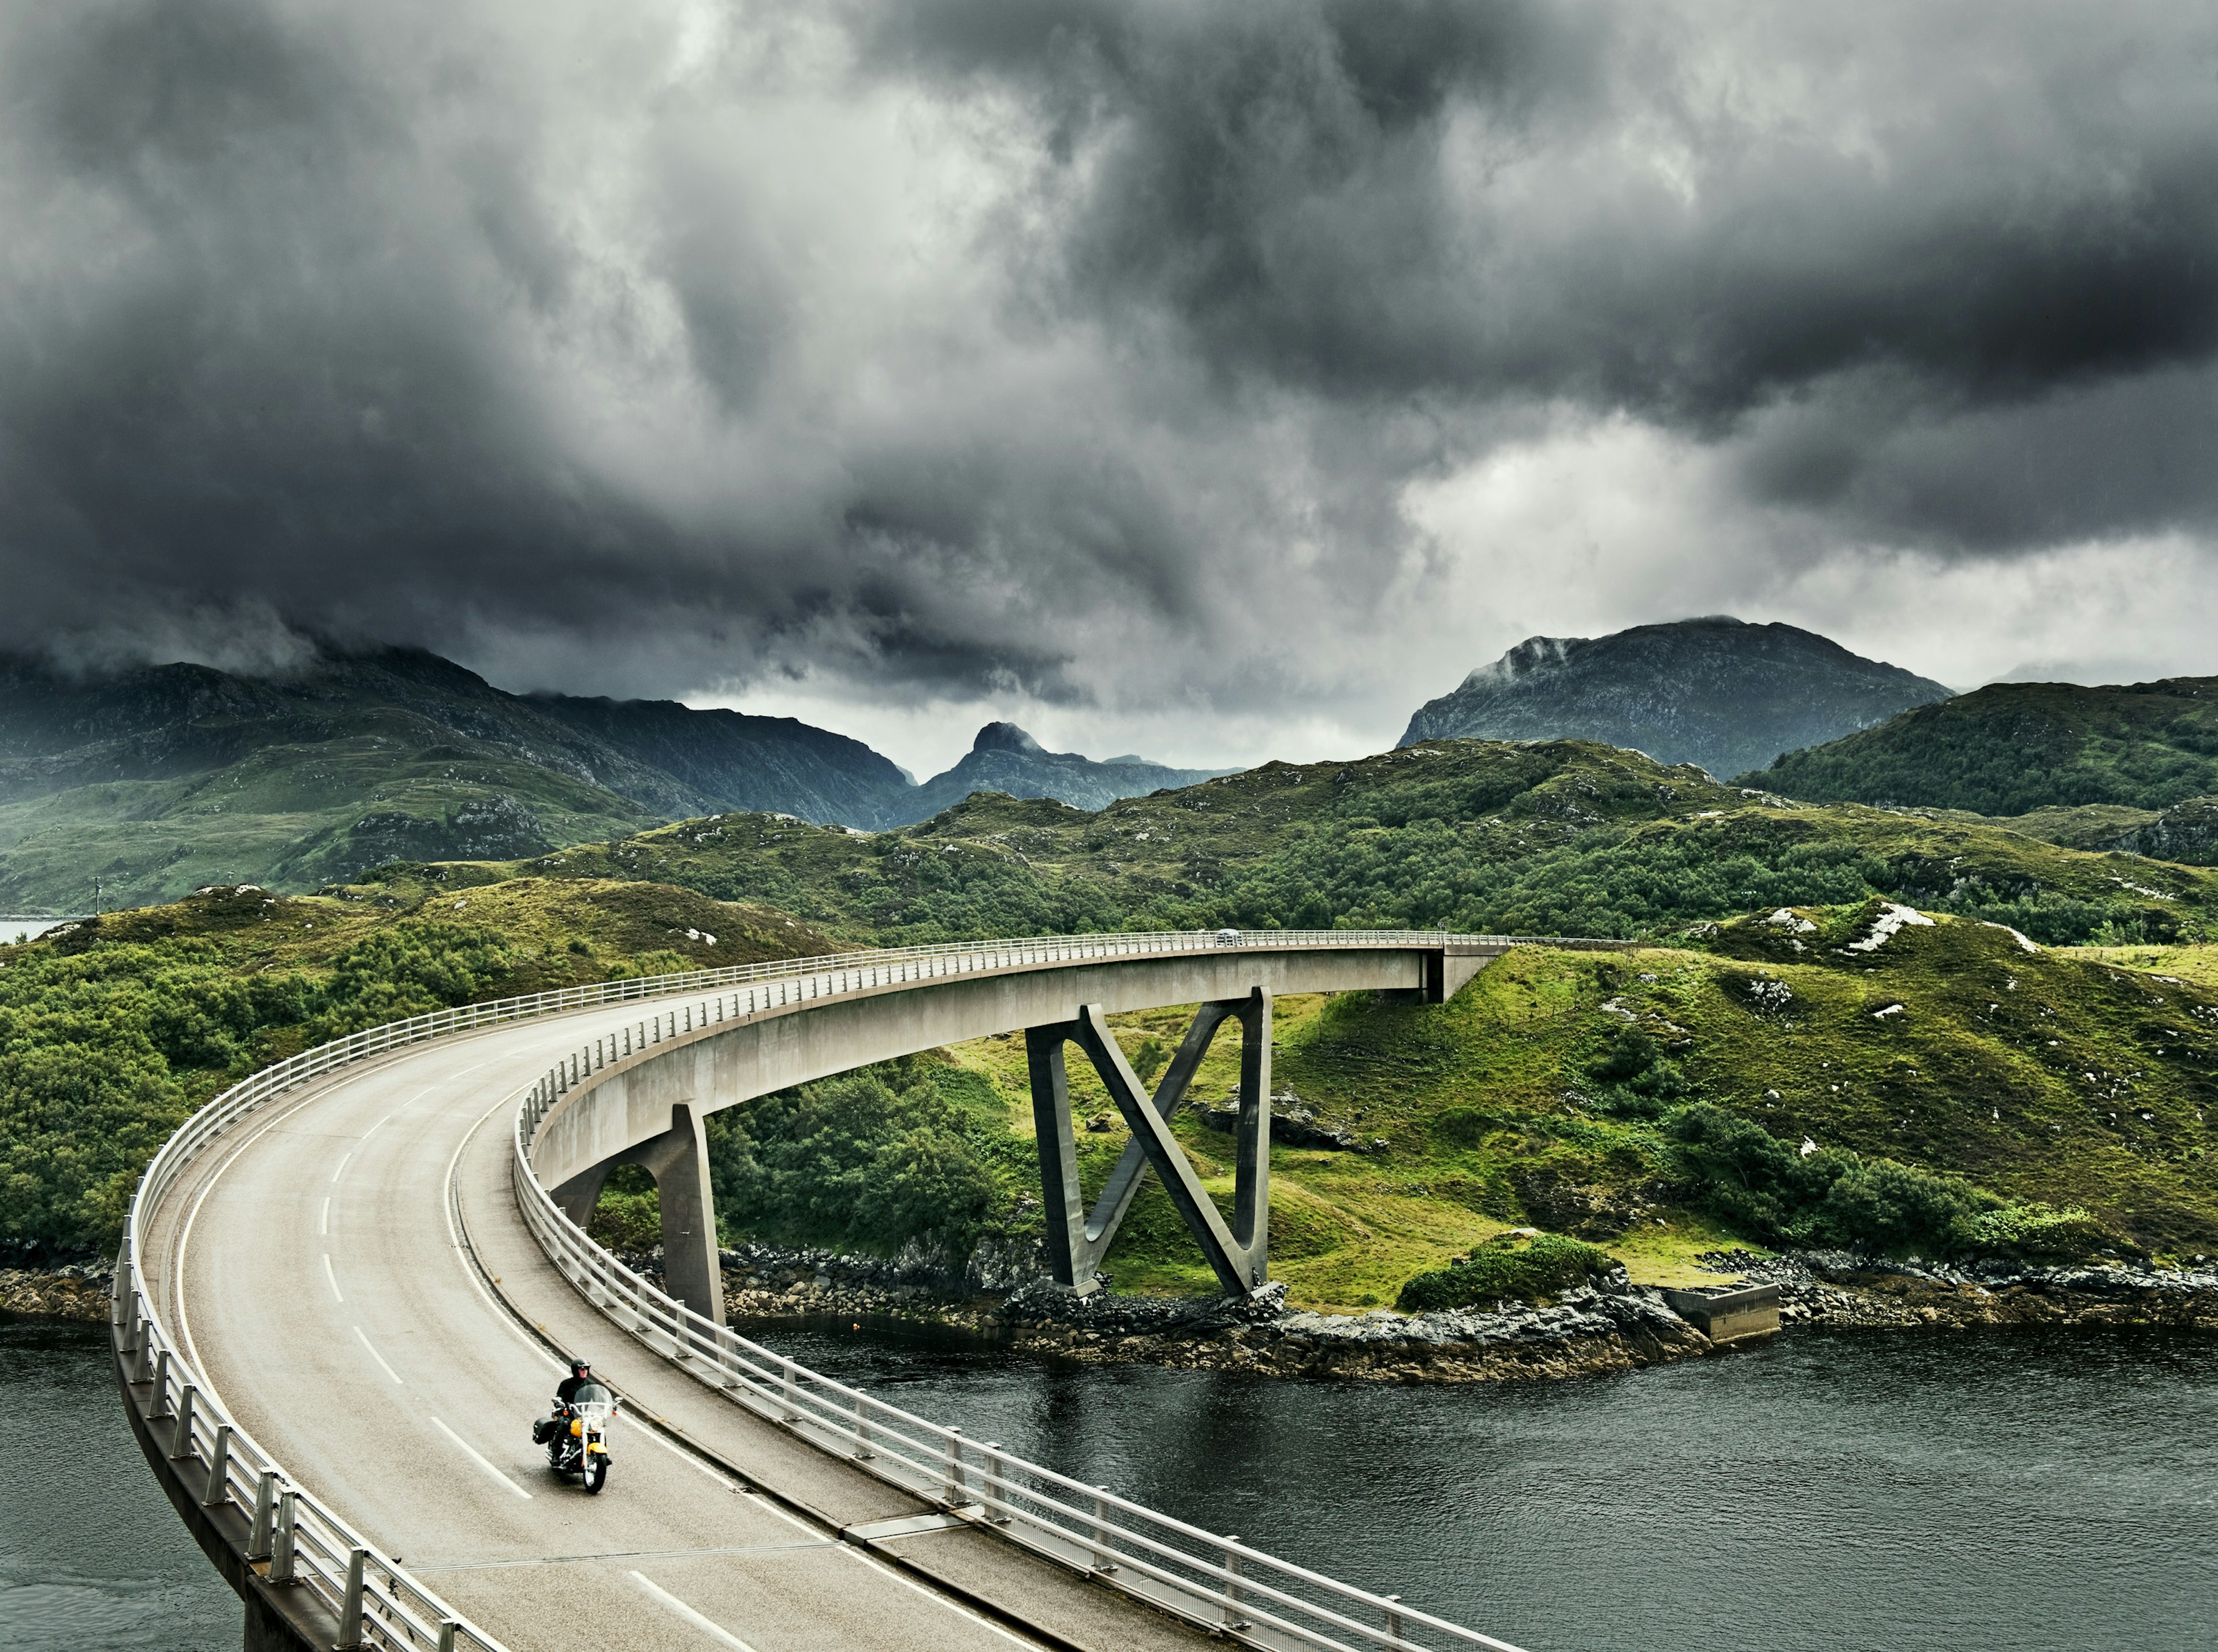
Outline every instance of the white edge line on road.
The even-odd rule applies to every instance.
[[[527,1500],[531,1499],[533,1494],[516,1484],[511,1477],[472,1447],[440,1418],[433,1414],[431,1419],[456,1445],[482,1467],[505,1488]]]
[[[352,1327],[355,1334],[364,1348],[396,1384],[405,1386],[405,1383],[376,1351],[360,1326],[356,1325]]]
[[[337,1283],[330,1253],[327,1252],[323,1253],[322,1259],[328,1282],[336,1299],[343,1303],[345,1300]]]
[[[263,1125],[239,1147],[213,1172],[195,1200],[176,1242],[174,1278],[170,1281],[170,1291],[185,1352],[210,1398],[228,1413],[206,1364],[200,1357],[191,1328],[186,1298],[187,1256],[193,1228],[202,1208],[224,1174],[262,1137],[318,1098],[319,1092],[302,1098]]]
[[[455,1219],[455,1207],[460,1196],[457,1177],[458,1162],[481,1126],[505,1106],[520,1104],[522,1091],[495,1103],[479,1117],[449,1158],[446,1172],[447,1197],[443,1203],[451,1247],[467,1278],[499,1321],[512,1335],[545,1364],[557,1370],[562,1369],[561,1361],[516,1324],[514,1315],[494,1297],[480,1278],[477,1266],[463,1254],[475,1255],[462,1240]]]
[[[715,1640],[740,1652],[754,1652],[753,1648],[698,1611],[654,1582],[635,1568],[628,1574],[646,1591],[672,1612]]]

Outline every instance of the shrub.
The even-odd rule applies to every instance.
[[[1690,1087],[1681,1069],[1637,1026],[1623,1027],[1598,1061],[1589,1066],[1587,1074],[1602,1086],[1591,1098],[1595,1110],[1614,1117],[1657,1118],[1674,1103],[1688,1095]]]
[[[597,1242],[612,1250],[640,1252],[650,1250],[662,1242],[659,1194],[651,1188],[642,1192],[604,1191],[587,1225],[588,1234]]]
[[[2009,1206],[1981,1215],[1973,1224],[1978,1247],[2032,1260],[2075,1260],[2117,1242],[2117,1238],[2083,1209],[2037,1203]]]
[[[1405,1312],[1434,1311],[1471,1307],[1502,1300],[1531,1301],[1540,1296],[1558,1294],[1619,1265],[1608,1253],[1566,1236],[1542,1234],[1521,1248],[1493,1244],[1474,1251],[1469,1258],[1445,1269],[1419,1273],[1403,1284],[1396,1306]]]

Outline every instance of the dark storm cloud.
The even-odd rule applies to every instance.
[[[418,641],[499,665],[507,680],[663,693],[805,668],[908,690],[1160,698],[1168,678],[1208,701],[1258,705],[1345,676],[1386,592],[1424,572],[1400,498],[1553,413],[1622,414],[1724,450],[1751,506],[1792,506],[1850,538],[1989,556],[2213,521],[2212,355],[2218,343],[2218,27],[2180,7],[1757,8],[1335,3],[1248,5],[922,0],[839,9],[110,3],[0,9],[0,551],[9,640],[65,634],[171,648],[189,634],[306,629]]]
[[[1729,26],[1763,12],[1541,5],[1341,3],[1257,8],[928,0],[885,13],[872,41],[889,66],[1007,84],[1038,104],[1060,158],[1085,158],[1085,178],[1065,188],[1063,257],[1075,299],[1171,309],[1223,360],[1341,393],[1577,395],[1665,417],[1716,421],[1833,374],[1893,365],[1950,398],[2010,401],[2069,384],[2207,357],[2218,337],[2218,32],[2171,9],[2020,8],[1979,25],[1962,7],[1871,8],[1849,26],[1775,8],[1757,40]],[[1832,51],[1867,53],[1873,74],[1795,96],[1782,82],[1827,80]],[[1605,161],[1625,145],[1679,151],[1677,173]],[[1704,25],[1746,57],[1707,61]],[[1753,118],[1741,100],[1787,104]]]

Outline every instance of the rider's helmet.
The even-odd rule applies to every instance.
[[[573,1358],[570,1364],[570,1373],[574,1377],[584,1377],[592,1376],[592,1369],[589,1362],[582,1358]]]

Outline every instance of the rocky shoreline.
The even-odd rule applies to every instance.
[[[1280,1285],[1247,1302],[1097,1294],[1079,1298],[1036,1279],[997,1294],[963,1289],[963,1279],[921,1278],[898,1260],[751,1247],[725,1255],[727,1315],[736,1323],[869,1316],[967,1331],[1019,1352],[1090,1363],[1150,1363],[1176,1368],[1413,1383],[1457,1383],[1560,1377],[1626,1370],[1725,1350],[1666,1306],[1657,1290],[1633,1285],[1621,1270],[1540,1306],[1506,1304],[1495,1310],[1344,1316],[1287,1310]],[[1700,1259],[1720,1275],[1780,1287],[1781,1325],[1889,1330],[2008,1325],[2166,1325],[2218,1331],[2218,1269],[2161,1270],[2126,1264],[2038,1269],[1997,1260],[1954,1266],[1816,1251],[1764,1258],[1736,1250]]]
[[[113,1268],[105,1263],[65,1265],[51,1268],[0,1268],[0,1315],[104,1324],[109,1320]]]
[[[2218,1266],[2161,1270],[2124,1262],[2042,1268],[1992,1259],[1956,1265],[1878,1259],[1842,1252],[1791,1252],[1770,1259],[1732,1251],[1705,1256],[1704,1264],[1780,1288],[1781,1327],[1805,1324],[1876,1329],[2018,1325],[2165,1325],[2218,1331]]]
[[[1379,1310],[1353,1317],[1287,1309],[1282,1284],[1245,1302],[1124,1295],[1107,1290],[1077,1297],[1045,1282],[1034,1250],[1019,1245],[975,1253],[957,1265],[930,1251],[887,1259],[752,1246],[722,1254],[728,1317],[738,1325],[837,1318],[885,1320],[964,1332],[1019,1352],[1081,1362],[1409,1383],[1463,1383],[1567,1377],[1628,1370],[1724,1351],[1666,1305],[1657,1290],[1632,1284],[1622,1269],[1544,1304],[1406,1315]],[[1782,1330],[1802,1326],[1890,1330],[2030,1325],[2159,1325],[2218,1332],[2218,1265],[2164,1270],[2125,1262],[2043,1268],[1992,1259],[1957,1265],[1886,1259],[1840,1252],[1792,1252],[1769,1258],[1732,1250],[1699,1259],[1722,1277],[1778,1286]],[[0,1268],[0,1315],[102,1323],[109,1312],[110,1265],[92,1261],[56,1266]],[[656,1255],[631,1253],[623,1259],[652,1278],[660,1275]]]

